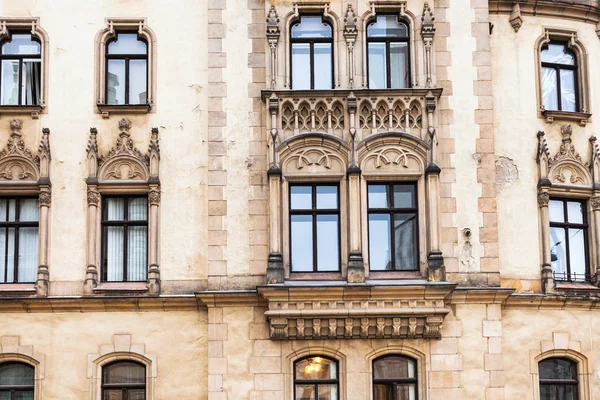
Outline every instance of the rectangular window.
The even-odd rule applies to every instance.
[[[292,272],[336,272],[340,270],[340,233],[339,191],[337,185],[317,184],[290,185],[290,255]]]
[[[368,219],[369,241],[369,262],[371,271],[418,271],[418,225],[417,218],[418,214],[417,203],[416,184],[388,184],[378,183],[368,185]]]
[[[1,198],[0,203],[0,283],[34,283],[37,277],[39,211],[38,198]]]
[[[147,197],[104,197],[103,201],[102,224],[102,243],[103,263],[102,280],[108,282],[118,282],[147,281],[147,244],[148,212]]]
[[[587,264],[587,258],[588,238],[585,202],[576,200],[556,199],[551,199],[549,203],[550,231],[551,239],[550,248],[552,267],[555,279],[561,281],[584,281],[589,280]]]

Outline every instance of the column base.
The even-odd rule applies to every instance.
[[[150,266],[149,271],[147,287],[148,287],[149,294],[160,295],[160,271],[158,265],[154,264]]]
[[[40,297],[47,297],[49,290],[49,271],[48,266],[44,265],[40,265],[38,268],[37,280],[35,285],[36,295]]]
[[[542,273],[541,271],[542,279],[542,288],[544,293],[548,294],[555,293],[554,285],[555,287],[554,280],[551,265],[547,264],[542,266]]]
[[[96,288],[98,284],[98,275],[97,271],[96,266],[92,265],[88,265],[86,272],[86,277],[84,283],[84,295],[94,295],[94,288]]]
[[[363,262],[362,252],[351,252],[349,256],[348,266],[347,271],[347,283],[364,283],[365,279],[364,260]]]
[[[443,256],[440,251],[430,251],[428,258],[428,263],[427,280],[430,282],[446,282],[446,273]]]
[[[283,259],[281,254],[277,253],[271,253],[269,255],[267,269],[267,284],[279,284],[284,282],[284,278]]]

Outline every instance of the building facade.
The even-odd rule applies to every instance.
[[[205,399],[422,400],[455,399],[600,400],[600,151],[593,122],[600,109],[593,98],[600,85],[594,66],[600,64],[600,6],[596,0],[311,0],[101,1],[0,0],[0,399]]]

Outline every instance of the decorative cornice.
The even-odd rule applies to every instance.
[[[570,296],[534,294],[514,294],[508,298],[504,304],[504,308],[509,309],[514,309],[565,310],[600,310],[600,298],[594,298],[582,296]]]
[[[512,288],[469,288],[461,287],[455,289],[446,299],[446,304],[472,304],[476,303],[495,304],[500,304],[505,302],[516,290]]]
[[[260,296],[256,290],[247,290],[245,291],[208,291],[196,293],[196,298],[201,301],[204,306],[209,308],[216,307],[228,307],[251,306],[266,306],[267,304],[265,300]]]
[[[13,312],[42,313],[65,312],[112,312],[116,311],[127,312],[152,311],[193,311],[201,309],[201,305],[194,296],[187,296],[130,297],[113,296],[109,297],[63,297],[29,298],[25,297],[0,299],[0,312],[4,313]]]
[[[600,22],[600,9],[596,0],[580,0],[576,1],[570,0],[488,0],[490,14],[511,14],[516,4],[519,6],[520,14],[537,17],[553,17],[563,19],[570,19],[593,24]]]

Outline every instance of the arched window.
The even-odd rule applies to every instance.
[[[323,89],[333,89],[333,30],[331,25],[323,20],[321,16],[303,16],[291,28],[291,87],[296,90]]]
[[[8,362],[0,364],[0,400],[34,400],[34,367],[24,363],[18,362]]]
[[[112,105],[126,105],[147,104],[148,77],[148,47],[147,42],[136,33],[132,32],[121,32],[116,35],[115,39],[109,42],[106,47],[106,76],[105,80],[106,90],[106,103]]]
[[[550,358],[542,360],[539,364],[540,400],[579,400],[577,366],[577,362],[564,358]]]
[[[554,110],[571,112],[575,112],[579,111],[578,97],[577,57],[572,51],[568,50],[566,43],[560,42],[550,42],[543,47],[541,53],[542,75],[541,80],[542,84],[542,104],[546,110]]]
[[[130,361],[118,361],[104,366],[102,369],[102,400],[145,400],[146,396],[146,370],[145,366],[139,363]]]
[[[294,371],[294,400],[301,400],[316,399],[323,400],[339,400],[339,388],[338,365],[336,361],[319,356],[312,356],[296,361]]]
[[[411,358],[403,356],[393,355],[379,358],[373,361],[373,396],[374,400],[417,400],[417,362]]]
[[[374,89],[398,89],[410,87],[409,33],[409,30],[406,24],[398,20],[398,17],[394,15],[380,15],[367,26],[368,70],[369,88]]]
[[[39,41],[29,33],[21,33],[17,32],[12,34],[8,39],[2,42],[0,58],[1,62],[0,69],[0,105],[6,106],[9,105],[17,106],[24,105],[40,105],[41,77],[41,45]]]

